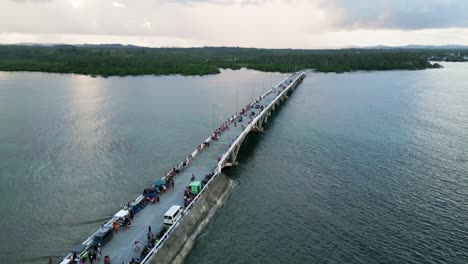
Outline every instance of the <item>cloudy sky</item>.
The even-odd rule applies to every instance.
[[[0,43],[20,43],[24,42],[53,43],[118,43],[157,47],[218,46],[233,46],[275,48],[331,48],[353,46],[425,44],[441,45],[446,44],[468,44],[468,1],[463,0],[211,0],[0,0]]]

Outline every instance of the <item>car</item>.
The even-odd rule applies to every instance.
[[[175,223],[176,223],[181,216],[182,215],[183,207],[178,205],[173,205],[164,215],[164,220],[162,221],[166,224],[171,225]]]
[[[113,231],[111,227],[101,227],[97,233],[93,238],[93,240],[92,245],[103,246],[109,242],[112,239],[113,235]]]

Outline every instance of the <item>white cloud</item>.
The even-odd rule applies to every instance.
[[[452,19],[448,18],[452,7],[458,7],[452,14],[460,14],[468,4],[449,0],[437,2],[433,0],[409,2],[401,0],[388,1],[380,0],[356,0],[351,2],[343,0],[169,0],[69,0],[65,1],[53,0],[0,0],[0,34],[13,38],[0,37],[0,42],[19,42],[27,36],[45,42],[81,42],[134,41],[133,44],[157,46],[214,45],[285,48],[291,47],[300,48],[333,47],[352,45],[364,45],[371,43],[387,45],[398,42],[404,44],[430,44],[442,42],[468,44],[467,40],[458,34],[465,34],[468,27],[463,21],[468,20],[468,16],[460,16]],[[405,16],[401,14],[420,14],[425,16]],[[436,8],[443,11],[440,16],[435,13]]]
[[[71,0],[72,7],[75,8],[79,8],[81,5],[81,0]]]
[[[146,18],[144,18],[144,20],[143,27],[149,29],[151,28],[151,22]]]
[[[114,1],[113,0],[112,5],[117,8],[121,8],[126,7],[126,5],[120,2]]]

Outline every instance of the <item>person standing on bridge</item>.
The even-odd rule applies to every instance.
[[[94,251],[94,247],[89,253],[89,259],[91,264],[95,263],[94,262],[97,258],[97,253],[95,249]]]
[[[140,241],[135,241],[135,252],[140,252],[141,244],[140,246]]]
[[[97,253],[97,257],[96,259],[98,263],[100,263],[102,255],[102,253],[100,245],[99,244],[96,248]]]

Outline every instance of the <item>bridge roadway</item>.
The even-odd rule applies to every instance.
[[[191,180],[192,173],[199,182],[204,179],[205,175],[212,173],[218,174],[223,167],[235,165],[235,160],[243,140],[251,130],[262,131],[262,124],[266,122],[268,117],[275,108],[282,101],[286,99],[289,91],[294,89],[305,76],[305,72],[298,72],[288,77],[253,102],[245,107],[250,107],[243,117],[242,122],[236,122],[236,126],[233,124],[240,112],[228,119],[229,127],[219,135],[218,140],[212,140],[212,135],[204,142],[209,142],[209,146],[195,151],[191,155],[195,157],[177,176],[173,177],[175,187],[167,190],[159,195],[161,202],[148,205],[133,217],[131,228],[114,233],[113,237],[102,249],[102,256],[110,255],[112,263],[129,263],[132,258],[139,258],[139,253],[134,252],[134,245],[135,241],[140,241],[142,249],[146,244],[147,238],[148,226],[151,226],[153,234],[156,233],[163,224],[163,214],[173,205],[178,205],[183,206],[184,190]],[[93,237],[98,231],[82,243],[86,248],[90,245]],[[62,264],[71,263],[71,252],[60,263]],[[104,225],[110,227],[116,218],[115,216]],[[160,241],[150,254],[151,256],[158,247],[165,241]],[[252,112],[256,112],[253,117],[248,117]],[[254,105],[258,105],[263,108],[257,109]],[[143,198],[140,195],[136,200]],[[149,256],[144,261],[148,260]]]

